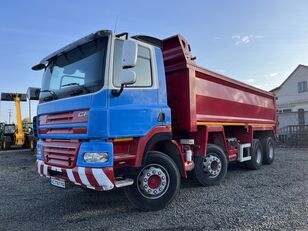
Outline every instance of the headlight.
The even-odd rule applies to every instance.
[[[84,154],[83,158],[85,162],[98,162],[103,163],[108,161],[108,154],[103,152],[102,153],[100,152],[88,152],[84,153]]]

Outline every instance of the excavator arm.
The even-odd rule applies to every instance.
[[[16,139],[15,140],[15,144],[18,145],[23,145],[25,141],[25,135],[23,131],[23,129],[21,113],[20,103],[21,99],[19,95],[17,94],[16,93],[15,102],[16,112],[17,126],[17,130],[15,134]]]

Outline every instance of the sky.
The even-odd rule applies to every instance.
[[[131,35],[142,34],[153,36],[162,39],[180,33],[190,42],[193,54],[197,57],[196,63],[201,66],[268,91],[280,85],[299,64],[308,65],[308,0],[260,0],[256,1],[242,0],[203,0],[197,1],[171,0],[139,1],[135,0],[125,1],[116,1],[94,0],[90,1],[78,0],[54,1],[31,0],[23,1],[11,0],[1,2],[0,19],[0,92],[18,92],[25,93],[29,87],[40,87],[42,72],[35,72],[30,69],[44,57],[56,50],[92,32],[102,29],[109,29],[114,30],[118,33],[127,32]],[[14,102],[0,102],[0,121],[8,121],[8,110],[12,109],[14,122],[16,116]],[[28,104],[23,102],[22,109],[23,118],[28,116]],[[36,113],[37,102],[32,102],[32,116]]]

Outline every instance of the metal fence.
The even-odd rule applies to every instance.
[[[288,147],[308,147],[308,125],[290,125],[279,129],[278,132],[278,137],[280,145]]]

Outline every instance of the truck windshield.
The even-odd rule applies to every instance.
[[[40,102],[44,102],[61,98],[71,97],[77,95],[86,94],[100,90],[104,84],[104,77],[106,58],[107,43],[108,39],[107,37],[103,37],[82,45],[56,57],[49,61],[49,63],[43,75],[42,88],[40,96]]]

